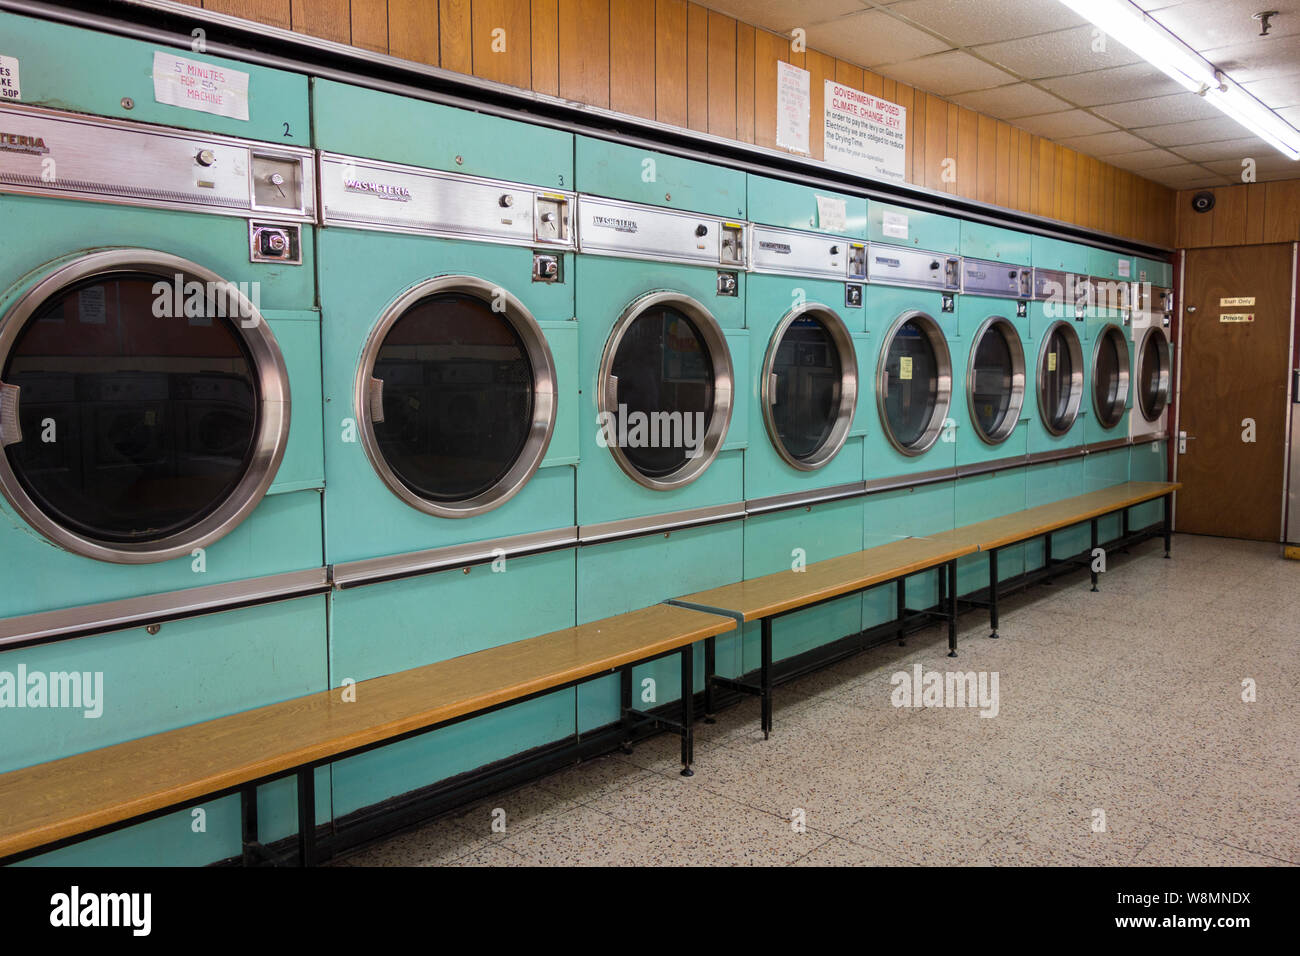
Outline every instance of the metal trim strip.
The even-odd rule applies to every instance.
[[[4,650],[145,625],[165,623],[173,620],[327,592],[329,588],[328,568],[320,567],[243,581],[230,582],[171,592],[0,619],[0,650]]]
[[[757,515],[804,506],[857,497],[866,494],[866,482],[854,482],[847,484],[814,490],[781,494],[757,499],[749,499],[744,502],[746,515]]]
[[[918,473],[913,475],[897,476],[865,482],[865,494],[870,495],[905,488],[921,486],[956,479],[957,475],[957,468],[953,467]]]
[[[728,504],[612,521],[578,527],[578,544],[586,545],[641,536],[659,532],[668,532],[703,525],[745,518],[744,501]]]
[[[1082,446],[1074,446],[1067,449],[1031,453],[1027,457],[1027,463],[1031,465],[1080,457],[1084,457],[1086,452]]]
[[[1084,449],[1086,454],[1098,453],[1123,447],[1130,446],[1133,442],[1131,438],[1126,436],[1122,438],[1088,444]]]
[[[357,560],[333,565],[332,580],[334,588],[340,590],[453,568],[487,563],[499,557],[515,558],[577,546],[577,527],[570,527],[444,547],[399,555]]]
[[[1029,464],[1029,454],[1018,455],[972,465],[958,466],[956,470],[958,478],[979,476],[1013,468],[1022,467]]]

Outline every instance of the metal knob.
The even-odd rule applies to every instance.
[[[283,176],[278,173],[273,173],[269,178],[270,183],[276,186],[280,186],[284,184],[285,181]]]
[[[701,237],[705,236],[708,232],[708,227],[703,224],[699,224],[695,230],[695,234],[697,237]]]
[[[210,149],[201,149],[196,156],[196,162],[203,167],[211,167],[216,161],[216,155],[214,151]]]
[[[513,206],[513,196],[509,194],[503,194],[499,200],[500,207],[507,208]]]

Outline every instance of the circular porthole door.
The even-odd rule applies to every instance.
[[[1081,405],[1083,388],[1083,357],[1078,335],[1066,321],[1057,321],[1050,326],[1044,336],[1037,365],[1037,386],[1039,409],[1043,425],[1051,434],[1059,436],[1067,433],[1077,419]]]
[[[246,292],[194,262],[149,249],[109,249],[68,260],[29,288],[0,319],[0,490],[30,526],[67,551],[108,562],[138,564],[168,560],[213,543],[234,528],[261,500],[283,456],[289,428],[290,394],[284,361],[273,334]]]
[[[765,427],[776,451],[787,464],[804,471],[817,470],[832,460],[846,441],[858,400],[856,354],[849,331],[836,313],[822,304],[806,304],[785,315],[771,337],[763,365],[760,392]]]
[[[950,353],[941,328],[930,315],[912,310],[898,317],[889,330],[881,349],[877,374],[877,395],[879,412],[886,436],[895,449],[906,455],[917,456],[932,447],[940,435],[950,407],[952,376]]]
[[[482,279],[456,275],[427,280],[411,288],[390,305],[368,338],[358,370],[355,401],[362,427],[363,446],[377,474],[399,499],[426,514],[454,518],[473,516],[497,508],[519,492],[541,464],[555,427],[557,399],[554,361],[546,339],[534,318],[517,298]]]
[[[718,323],[703,305],[688,296],[668,291],[648,293],[631,303],[614,325],[600,364],[597,395],[602,439],[623,471],[637,483],[656,491],[683,487],[700,476],[718,454],[730,420],[733,401],[733,369],[726,340]]]
[[[1143,334],[1138,351],[1138,375],[1137,394],[1139,407],[1145,421],[1156,422],[1168,406],[1171,392],[1171,354],[1168,340],[1162,328],[1150,327]]]
[[[1129,392],[1129,346],[1127,338],[1119,326],[1108,323],[1099,336],[1093,349],[1092,378],[1093,407],[1101,425],[1106,428],[1114,428],[1121,421],[1127,405]]]
[[[992,316],[983,323],[974,336],[967,372],[967,394],[972,423],[979,438],[989,445],[1001,444],[1012,434],[1019,420],[1024,401],[1025,381],[1025,358],[1020,336],[1012,323],[1004,317]]]

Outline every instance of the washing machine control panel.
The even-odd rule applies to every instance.
[[[754,272],[825,278],[842,280],[866,278],[866,243],[822,234],[755,225],[752,228],[752,267]]]
[[[578,197],[577,227],[580,252],[593,254],[745,269],[748,264],[747,224],[700,214],[585,195]]]
[[[956,292],[961,290],[961,257],[929,252],[913,248],[889,245],[872,242],[868,251],[868,277],[870,282]]]
[[[315,184],[312,151],[123,121],[89,117],[31,107],[7,105],[0,108],[0,192],[109,202],[249,218],[270,213],[296,223],[315,219]]]
[[[963,294],[1006,298],[1031,298],[1034,291],[1033,270],[1029,267],[997,261],[968,258],[963,259]]]

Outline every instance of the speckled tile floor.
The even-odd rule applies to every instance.
[[[946,658],[946,632],[937,627],[855,657],[777,689],[773,739],[761,740],[756,701],[745,701],[698,727],[694,778],[679,776],[677,737],[663,735],[641,744],[633,754],[601,757],[341,858],[336,865],[1214,865],[1296,865],[1300,855],[1300,563],[1282,561],[1275,545],[1179,535],[1169,562],[1156,541],[1112,557],[1099,594],[1090,593],[1087,575],[1075,574],[1004,601],[999,641],[988,640],[986,614],[971,611],[960,619],[959,659]],[[895,708],[890,676],[918,664],[926,671],[982,671],[999,674],[999,711],[992,719],[971,708]],[[493,833],[492,813],[504,809],[507,830]],[[1257,689],[1254,703],[1241,699],[1247,680]]]

